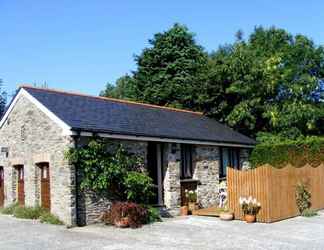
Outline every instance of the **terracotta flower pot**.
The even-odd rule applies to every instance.
[[[125,218],[121,218],[119,221],[115,221],[115,225],[120,228],[125,228],[129,227],[129,218],[127,217],[123,217]]]
[[[256,216],[254,215],[246,214],[245,217],[244,216],[246,222],[249,223],[254,223],[256,220]]]
[[[184,206],[180,207],[180,216],[187,216],[188,214],[188,206]]]
[[[234,214],[231,212],[221,212],[220,215],[220,219],[226,221],[230,221],[234,219]]]

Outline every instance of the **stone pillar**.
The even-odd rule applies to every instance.
[[[214,146],[210,146],[196,145],[195,147],[194,162],[194,170],[193,179],[199,180],[199,183],[197,187],[198,201],[202,207],[206,207],[213,206],[217,205],[219,200],[218,188],[219,180],[219,172],[220,162],[219,147]]]
[[[181,160],[180,144],[167,143],[165,150],[166,158],[166,162],[164,172],[165,172],[163,185],[164,187],[164,203],[166,207],[171,209],[179,207],[181,203],[180,170],[180,158]]]

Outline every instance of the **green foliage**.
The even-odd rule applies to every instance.
[[[44,211],[45,210],[40,207],[23,207],[17,206],[13,211],[13,215],[18,218],[29,219],[38,219]]]
[[[287,139],[287,137],[281,136],[275,136],[267,134],[259,134],[258,138],[259,142],[253,150],[250,159],[252,167],[256,167],[265,164],[270,164],[275,167],[279,168],[283,167],[289,163],[297,167],[302,167],[307,163],[316,168],[320,163],[324,162],[324,138],[320,137],[311,136],[307,137],[301,136],[295,139]]]
[[[184,26],[177,24],[163,33],[156,33],[153,39],[149,40],[151,46],[145,49],[136,59],[137,67],[132,76],[125,75],[116,82],[116,86],[108,85],[103,95],[146,102],[154,104],[178,107],[201,111],[247,135],[256,136],[257,132],[269,132],[273,134],[288,133],[292,129],[303,135],[319,135],[324,133],[324,110],[323,103],[319,102],[324,93],[324,46],[318,46],[308,37],[301,35],[294,36],[285,30],[273,27],[269,28],[257,27],[248,38],[244,39],[242,31],[237,32],[235,43],[219,47],[216,51],[208,55],[204,51],[196,42],[192,33]]]
[[[3,86],[2,83],[2,79],[0,79],[0,116],[1,118],[5,110],[6,106],[7,97],[7,93],[5,91],[1,90],[2,86]]]
[[[12,215],[15,209],[15,208],[19,206],[18,203],[13,203],[8,206],[0,209],[0,213],[10,215]]]
[[[51,224],[56,225],[63,225],[63,222],[56,216],[46,211],[44,212],[42,212],[39,218],[41,223]]]
[[[300,213],[303,214],[303,212],[311,207],[311,194],[307,189],[306,185],[302,183],[298,183],[296,189],[296,201],[297,207]]]
[[[148,224],[156,222],[161,222],[162,220],[161,218],[159,209],[155,207],[149,206],[147,208],[148,213],[147,214],[147,222]]]
[[[123,99],[130,99],[128,100],[136,99],[135,92],[136,88],[133,77],[127,74],[117,79],[115,85],[108,83],[107,82],[106,89],[100,93],[100,96],[116,98]]]
[[[324,119],[323,109],[317,99],[312,96],[318,91],[319,85],[324,76],[324,50],[322,46],[317,46],[307,37],[300,35],[293,36],[284,30],[272,27],[268,29],[257,27],[247,40],[239,39],[233,44],[220,48],[210,56],[210,70],[206,80],[206,90],[205,97],[201,99],[206,112],[211,116],[226,123],[244,133],[254,135],[260,131],[275,133],[288,130],[293,127],[297,129],[303,134],[321,134],[324,126],[318,126]]]
[[[196,104],[196,100],[199,96],[198,94],[202,87],[201,78],[205,73],[207,69],[207,55],[201,46],[197,45],[193,33],[189,32],[188,28],[180,24],[176,24],[165,32],[155,34],[153,39],[149,40],[150,47],[144,49],[141,54],[135,57],[137,68],[133,73],[133,77],[126,76],[118,80],[115,88],[111,88],[111,84],[102,94],[108,96],[129,99],[155,104],[183,108],[197,109]]]
[[[87,145],[80,148],[72,149],[66,153],[66,157],[75,165],[79,167],[82,173],[81,188],[91,190],[99,194],[120,200],[130,200],[140,203],[145,202],[151,198],[152,179],[146,175],[146,173],[142,171],[143,159],[140,158],[127,152],[122,145],[116,145],[101,139],[94,139]]]
[[[318,215],[317,211],[316,211],[312,209],[308,208],[304,210],[301,215],[304,217],[312,217]]]
[[[124,181],[125,188],[125,192],[127,196],[127,200],[146,204],[148,203],[150,198],[154,195],[152,188],[152,179],[148,176],[139,172],[131,171],[126,174]]]

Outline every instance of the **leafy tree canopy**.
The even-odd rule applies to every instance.
[[[6,107],[6,103],[7,97],[6,92],[2,90],[2,79],[0,79],[0,118],[1,118],[4,112]]]
[[[108,85],[105,91],[102,92],[102,95],[135,100],[154,104],[185,108],[196,109],[195,101],[198,97],[198,93],[201,83],[200,77],[206,71],[207,63],[207,56],[202,47],[197,44],[194,38],[194,34],[188,31],[187,27],[177,24],[170,29],[162,33],[155,34],[153,39],[149,40],[150,47],[143,50],[141,54],[135,57],[137,65],[137,70],[133,72],[133,77],[127,75],[117,80],[115,87]]]
[[[103,95],[129,99],[161,105],[166,105],[203,111],[208,115],[250,136],[255,136],[259,132],[266,132],[295,138],[301,135],[315,135],[324,133],[324,109],[323,105],[324,75],[324,47],[315,45],[312,40],[302,35],[293,35],[282,29],[257,27],[248,38],[244,40],[242,31],[237,32],[235,42],[220,47],[215,51],[208,55],[204,51],[196,42],[192,33],[184,26],[176,24],[166,32],[156,34],[149,42],[151,46],[147,48],[136,58],[137,68],[131,77],[127,75],[118,80],[116,86],[109,85]]]
[[[318,95],[319,87],[324,76],[324,49],[315,45],[310,39],[302,35],[293,36],[284,30],[275,28],[265,29],[258,26],[247,40],[239,39],[233,44],[220,48],[210,56],[211,69],[207,78],[207,86],[204,98],[201,98],[207,113],[212,116],[247,134],[253,135],[259,131],[278,133],[293,129],[296,133],[309,134],[320,132],[319,124],[324,117],[323,110],[320,105]]]

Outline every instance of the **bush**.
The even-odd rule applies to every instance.
[[[38,219],[44,211],[41,207],[22,207],[18,206],[14,209],[13,214],[14,216],[18,218],[29,219]]]
[[[142,203],[147,204],[154,194],[152,188],[152,179],[148,176],[138,172],[133,171],[129,172],[128,172],[124,180],[125,190],[125,192],[127,196],[127,200],[139,203]]]
[[[12,204],[6,207],[2,208],[1,208],[0,212],[3,214],[12,215],[14,211],[15,208],[19,206],[18,203],[12,203]]]
[[[324,138],[312,136],[313,137],[301,137],[293,140],[278,136],[270,136],[266,137],[264,136],[259,138],[259,142],[253,150],[251,155],[250,160],[252,167],[256,167],[265,164],[270,164],[275,167],[280,168],[285,166],[289,163],[297,167],[302,167],[307,163],[314,167],[316,167],[321,164],[324,160]]]
[[[296,189],[296,203],[299,211],[302,215],[305,210],[310,208],[311,204],[311,194],[307,189],[305,184],[301,183],[298,183]]]
[[[115,225],[124,218],[128,218],[130,228],[136,228],[140,227],[144,224],[145,224],[147,220],[148,212],[146,208],[142,206],[132,202],[117,202],[112,204],[110,214],[110,219],[111,223]]]
[[[316,211],[312,209],[308,208],[304,210],[301,215],[304,217],[312,217],[317,215],[317,211]]]
[[[39,218],[41,223],[44,223],[58,225],[63,225],[63,222],[56,216],[48,212],[43,212],[40,216]]]
[[[157,222],[161,222],[162,220],[161,218],[159,209],[151,206],[150,205],[147,209],[147,218],[146,222],[147,224]]]

